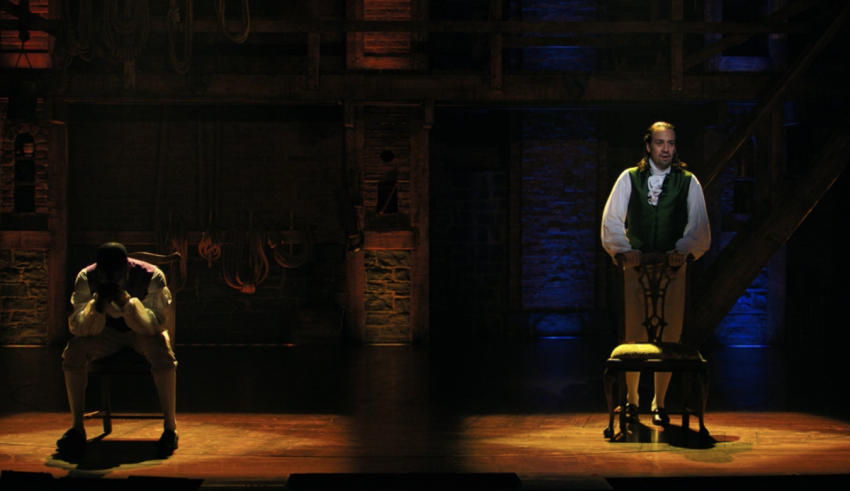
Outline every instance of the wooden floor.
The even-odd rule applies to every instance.
[[[57,455],[54,442],[70,426],[56,351],[49,349],[0,349],[0,470],[49,473],[56,478],[152,476],[203,479],[203,488],[283,487],[292,473],[517,473],[524,489],[621,488],[625,482],[613,478],[754,476],[850,474],[850,421],[831,411],[795,410],[782,353],[768,350],[716,350],[708,360],[715,360],[707,421],[713,439],[701,443],[693,429],[684,432],[677,417],[667,429],[635,424],[625,441],[611,443],[601,436],[607,420],[601,388],[601,363],[595,348],[576,340],[555,340],[521,346],[484,348],[473,354],[467,350],[378,346],[350,349],[335,347],[181,347],[178,396],[180,448],[166,459],[156,455],[153,445],[162,429],[160,420],[115,420],[113,433],[100,440],[100,421],[87,421],[88,450],[84,459]],[[139,380],[114,396],[155,411],[155,393],[149,380]],[[641,384],[642,400],[651,401],[652,384]],[[675,387],[670,394],[671,407],[678,401]]]

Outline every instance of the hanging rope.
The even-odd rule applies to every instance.
[[[269,271],[269,264],[263,248],[263,232],[251,226],[247,233],[241,226],[230,234],[230,245],[224,247],[222,266],[222,271],[226,282],[230,287],[238,290],[243,293],[252,294],[256,291],[256,287],[266,279]],[[247,250],[247,260],[243,259]]]
[[[207,228],[203,233],[198,245],[199,254],[203,258],[207,260],[208,268],[212,268],[212,261],[218,260],[221,256],[222,250],[222,246],[221,233],[210,218],[209,224]]]
[[[188,236],[184,222],[180,217],[169,213],[167,218],[158,221],[155,231],[157,246],[157,250],[162,254],[170,254],[175,252],[179,253],[181,257],[177,264],[172,263],[167,274],[168,286],[172,293],[176,293],[182,290],[186,284],[187,272]]]
[[[301,266],[312,259],[313,253],[313,246],[315,242],[314,235],[308,224],[304,223],[300,223],[297,230],[298,236],[298,240],[287,240],[283,238],[273,241],[270,237],[267,242],[273,251],[274,258],[277,263],[285,268],[295,268]],[[293,253],[293,246],[301,243],[302,249],[300,253]],[[289,232],[293,231],[294,226],[292,216],[290,216]],[[281,236],[285,234],[284,227],[280,226]]]
[[[76,27],[71,25],[71,19],[73,15],[71,5],[71,0],[64,0],[63,5],[63,13],[61,21],[61,26],[65,51],[69,58],[68,65],[74,56],[79,56],[85,61],[91,61],[91,56],[93,19],[92,16],[92,0],[80,0],[78,13]],[[86,54],[89,55],[88,59],[85,58]]]
[[[241,32],[235,34],[229,31],[225,17],[225,12],[226,0],[213,0],[213,4],[215,9],[219,28],[223,35],[234,42],[240,44],[246,40],[250,31],[250,16],[248,0],[242,0],[242,21]]]
[[[104,0],[103,13],[103,41],[114,57],[123,60],[133,60],[142,53],[145,47],[150,30],[150,16],[148,0],[134,0],[132,14],[126,21],[120,13],[118,6],[119,2],[112,0]],[[126,43],[121,37],[134,36],[134,42]]]
[[[183,55],[182,60],[178,58],[175,46],[175,32],[180,24],[180,11],[176,4],[176,0],[170,0],[169,8],[167,16],[167,20],[169,47],[169,60],[172,67],[178,74],[185,75],[191,66],[192,50],[193,22],[193,0],[185,0],[185,19],[182,23],[183,41]]]

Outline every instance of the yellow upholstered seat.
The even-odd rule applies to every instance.
[[[704,361],[701,354],[695,347],[678,343],[662,342],[660,343],[628,343],[619,345],[611,352],[610,359],[627,360],[695,360]]]

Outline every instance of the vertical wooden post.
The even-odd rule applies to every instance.
[[[348,32],[346,35],[346,68],[350,70],[360,68],[363,61],[363,32]],[[352,21],[357,20],[362,20],[364,15],[364,0],[346,0],[346,20]]]
[[[501,91],[502,87],[502,56],[503,36],[501,32],[490,33],[490,74],[491,90]],[[490,21],[502,21],[502,0],[490,0]]]
[[[509,183],[509,252],[509,312],[512,316],[509,320],[509,328],[512,334],[520,327],[515,316],[522,312],[522,171],[523,149],[523,112],[514,112],[511,118],[510,166]]]
[[[598,228],[595,233],[595,265],[596,269],[595,296],[597,317],[601,320],[601,325],[608,326],[611,318],[606,314],[610,311],[611,301],[608,296],[608,266],[611,258],[603,248],[601,242],[601,232]],[[604,213],[604,209],[610,191],[608,181],[608,153],[607,141],[598,141],[597,147],[596,205],[596,223],[601,224]]]
[[[51,237],[51,244],[47,254],[47,298],[49,299],[47,317],[47,344],[53,344],[64,341],[67,335],[67,320],[66,307],[69,301],[65,291],[67,260],[67,207],[68,157],[67,126],[64,122],[50,121],[48,125],[48,184],[49,188],[48,227]]]
[[[124,89],[132,90],[136,89],[136,81],[135,60],[125,60],[123,63],[123,85]],[[124,6],[124,15],[126,21],[129,16],[129,13],[132,9],[131,0],[124,0],[123,4]],[[124,42],[130,44],[134,41],[134,35],[124,36]]]
[[[429,173],[429,134],[434,122],[434,100],[425,100],[420,109],[419,121],[414,121],[413,130],[411,135],[410,210],[411,227],[414,232],[414,246],[411,252],[410,264],[411,284],[410,312],[411,334],[411,342],[416,343],[427,342],[429,338],[430,306],[430,257],[429,252],[430,240],[429,217],[430,190]]]
[[[347,299],[344,336],[349,342],[362,343],[365,339],[365,309],[364,305],[366,280],[365,276],[364,253],[362,249],[357,251],[346,251],[347,277]],[[351,183],[350,179],[362,180],[362,150],[364,133],[363,116],[363,106],[356,105],[348,99],[344,104],[345,146],[345,174],[348,184],[353,184],[356,189],[362,190],[362,182]],[[357,219],[363,224],[362,207],[361,207]]]
[[[308,89],[315,90],[319,89],[319,77],[320,55],[320,33],[308,33],[308,66],[307,85]]]
[[[784,340],[786,293],[787,276],[786,271],[786,247],[784,244],[767,264],[767,331],[764,335],[763,341],[770,344],[780,343]],[[778,205],[781,192],[780,186],[785,167],[786,147],[783,107],[779,106],[773,109],[769,122],[768,139],[768,149],[770,192],[768,197],[772,207]]]
[[[671,33],[671,91],[683,91],[683,33]],[[680,23],[683,19],[683,0],[671,0],[671,21]]]
[[[705,0],[704,11],[704,16],[703,20],[706,22],[722,22],[722,0]],[[718,53],[704,62],[704,69],[707,71],[718,71],[722,53]],[[704,34],[704,45],[709,46],[722,39],[723,34],[718,33]]]

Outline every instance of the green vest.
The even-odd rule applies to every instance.
[[[676,242],[683,237],[688,221],[688,206],[687,201],[692,174],[678,167],[672,167],[669,173],[663,181],[662,190],[656,207],[648,202],[648,179],[651,175],[651,170],[640,171],[638,166],[629,170],[632,186],[632,190],[628,207],[626,223],[626,234],[633,249],[646,253],[666,253],[675,249]]]

